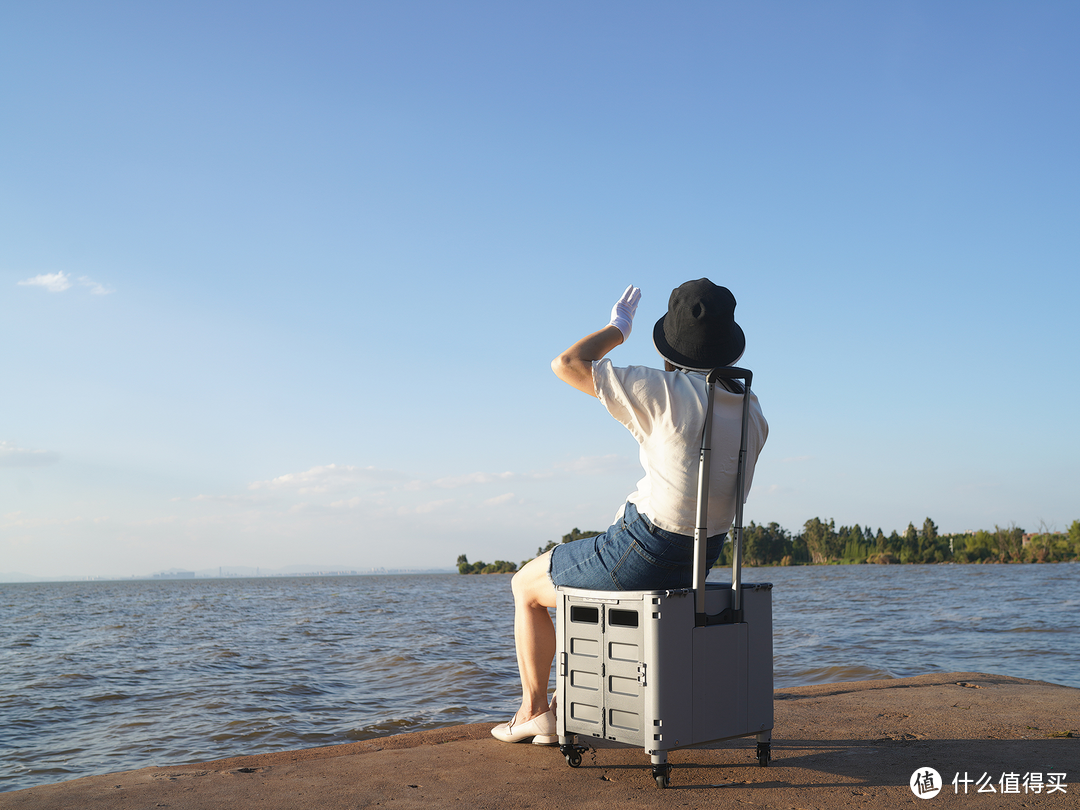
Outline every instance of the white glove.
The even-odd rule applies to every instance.
[[[632,327],[632,323],[641,295],[640,289],[630,284],[626,289],[622,296],[612,309],[610,325],[616,326],[621,331],[624,341],[629,337]]]

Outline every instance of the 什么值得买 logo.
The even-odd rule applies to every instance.
[[[989,773],[985,772],[978,778],[973,778],[966,772],[956,773],[951,781],[954,794],[987,793],[1038,794],[1067,793],[1066,772],[1029,772],[1022,774],[1018,772],[1005,772],[995,781]],[[912,793],[919,798],[930,799],[937,795],[946,785],[938,771],[929,767],[920,767],[910,776],[909,785]]]

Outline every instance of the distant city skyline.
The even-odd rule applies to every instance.
[[[429,569],[390,569],[386,568],[321,570],[310,566],[299,565],[281,569],[258,568],[246,569],[231,568],[227,570],[207,569],[196,571],[181,569],[123,576],[98,575],[92,576],[69,576],[54,578],[24,577],[7,579],[0,573],[0,584],[63,582],[151,580],[160,579],[232,579],[255,578],[320,577],[447,574],[456,572],[451,566]]]

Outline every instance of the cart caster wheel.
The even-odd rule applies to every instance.
[[[771,743],[758,743],[757,752],[758,763],[760,767],[767,767],[771,759]]]
[[[582,753],[588,748],[572,743],[568,744],[560,745],[560,752],[565,758],[568,765],[573,768],[579,767],[582,762]]]
[[[663,765],[654,765],[652,771],[654,778],[659,789],[667,789],[670,785],[670,776],[672,768],[668,763]]]

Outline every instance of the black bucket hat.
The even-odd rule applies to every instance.
[[[671,294],[667,313],[656,322],[653,335],[654,344],[661,355],[675,366],[693,370],[705,370],[733,364],[740,358],[745,348],[745,335],[734,319],[736,300],[729,290],[704,278],[679,285]]]

